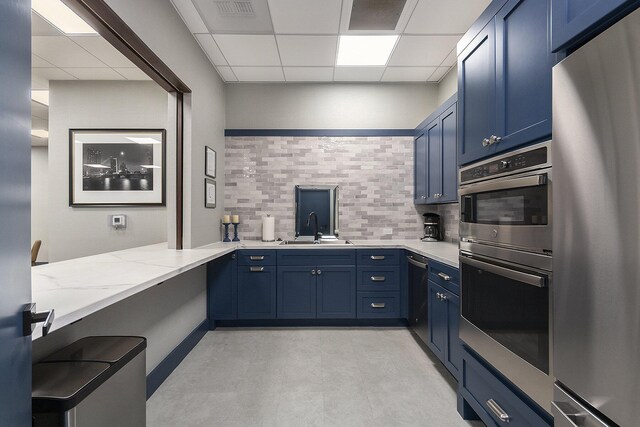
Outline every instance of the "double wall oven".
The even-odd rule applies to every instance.
[[[552,398],[552,291],[552,190],[551,145],[548,141],[465,167],[460,169],[460,225],[461,317],[460,335],[463,341],[495,367],[541,406],[549,412]]]

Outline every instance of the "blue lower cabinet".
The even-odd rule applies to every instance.
[[[317,268],[314,266],[285,266],[278,268],[277,287],[277,318],[284,319],[295,319],[316,318],[316,286]]]
[[[456,379],[459,379],[460,375],[460,371],[462,364],[462,343],[459,337],[460,300],[458,296],[449,292],[445,292],[444,294],[446,298],[447,306],[447,339],[445,357],[444,363],[447,368]]]
[[[237,262],[235,254],[229,254],[212,261],[207,264],[208,307],[208,316],[209,320],[230,320],[237,319]]]
[[[462,345],[459,336],[459,318],[460,314],[459,297],[431,280],[429,280],[428,313],[428,322],[429,328],[427,345],[441,361],[456,379],[458,379],[460,370]]]
[[[271,319],[276,318],[276,266],[238,266],[238,300],[237,305],[238,319]]]
[[[357,292],[357,318],[400,318],[400,292]]]
[[[359,265],[357,283],[358,291],[400,291],[400,266],[370,266],[360,267]]]
[[[356,317],[356,268],[347,266],[332,266],[330,267],[318,267],[317,272],[317,318],[335,318],[352,319]]]
[[[429,288],[428,303],[428,340],[427,345],[443,364],[445,360],[445,350],[447,339],[447,306],[443,301],[441,297],[443,289],[429,280],[428,290]]]
[[[462,366],[459,383],[458,390],[463,401],[459,401],[459,413],[468,405],[474,411],[487,426],[501,426],[507,424],[512,427],[544,427],[553,425],[553,420],[548,414],[533,403],[520,391],[482,359],[463,346],[462,355]]]

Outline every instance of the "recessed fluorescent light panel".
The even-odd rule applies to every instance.
[[[156,139],[148,137],[126,137],[129,141],[135,142],[139,144],[161,144],[162,142]]]
[[[31,131],[31,135],[35,137],[42,138],[48,138],[49,135],[47,130],[33,129]]]
[[[399,36],[397,35],[344,35],[340,37],[337,64],[339,66],[382,66],[386,65]]]
[[[47,90],[33,90],[31,91],[32,97],[30,98],[34,101],[47,106],[49,105],[49,91]]]
[[[98,34],[95,30],[60,0],[32,0],[32,9],[41,16],[66,34]]]

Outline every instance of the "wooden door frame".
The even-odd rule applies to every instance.
[[[177,115],[176,124],[176,249],[183,250],[184,222],[184,209],[183,205],[184,197],[184,116],[184,93],[191,93],[190,89],[142,40],[107,4],[104,0],[61,0],[97,31],[106,40],[166,91],[175,94]]]

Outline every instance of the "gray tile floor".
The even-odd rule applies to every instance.
[[[148,426],[389,426],[431,426],[436,427],[482,425],[463,421],[456,411],[455,382],[443,366],[419,347],[408,330],[401,328],[314,328],[234,329],[210,331],[150,399],[147,403]]]

